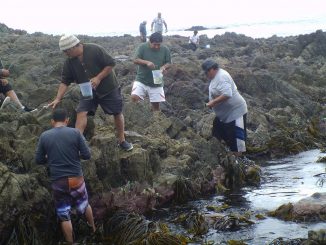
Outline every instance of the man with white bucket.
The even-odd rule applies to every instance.
[[[147,96],[148,96],[152,107],[152,111],[160,111],[160,102],[165,102],[165,95],[163,87],[164,86],[163,77],[166,73],[171,64],[171,59],[170,50],[166,46],[162,45],[163,37],[161,33],[157,32],[150,35],[149,42],[141,44],[138,48],[135,54],[134,64],[138,65],[136,78],[133,84],[131,96],[133,102],[138,102],[142,100]]]
[[[118,142],[120,147],[127,151],[133,150],[133,146],[125,140],[124,131],[124,118],[122,113],[123,101],[119,84],[114,71],[115,61],[107,52],[104,48],[96,44],[86,43],[81,43],[79,39],[73,35],[65,35],[60,38],[59,44],[60,50],[64,52],[68,57],[63,65],[62,78],[55,100],[48,105],[54,107],[60,102],[71,83],[75,82],[80,86],[82,94],[77,110],[77,117],[76,126],[82,134],[87,126],[87,114],[94,114],[99,104],[105,113],[114,116],[114,121],[118,136]]]

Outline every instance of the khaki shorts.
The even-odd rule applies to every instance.
[[[143,101],[146,96],[150,97],[149,98],[150,102],[162,102],[166,101],[165,98],[165,94],[163,88],[164,87],[151,87],[143,84],[143,83],[136,81],[133,84],[131,95],[136,95],[142,99]]]

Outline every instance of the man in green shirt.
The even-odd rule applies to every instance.
[[[152,106],[152,111],[158,111],[160,110],[159,106],[160,102],[165,102],[165,96],[163,88],[163,75],[165,74],[171,63],[170,50],[165,46],[161,45],[163,38],[161,33],[157,32],[150,36],[149,42],[140,45],[137,50],[135,56],[134,63],[138,65],[136,79],[133,84],[131,96],[133,102],[137,102],[144,99],[148,95],[150,101]]]
[[[104,48],[98,45],[89,43],[82,44],[76,36],[72,35],[65,35],[60,38],[59,44],[60,50],[64,52],[68,57],[65,62],[62,73],[62,82],[60,83],[56,98],[48,105],[54,108],[61,101],[69,85],[74,82],[83,86],[89,84],[89,89],[92,94],[90,97],[81,97],[77,110],[77,114],[76,127],[83,133],[87,124],[87,114],[94,114],[99,104],[105,113],[114,116],[114,121],[118,136],[119,146],[124,150],[129,151],[133,149],[133,145],[125,140],[124,131],[124,118],[122,112],[122,106],[123,108],[120,86],[116,78],[113,68],[116,65],[114,59],[108,54]]]

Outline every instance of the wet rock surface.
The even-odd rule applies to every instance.
[[[296,221],[312,222],[317,221],[326,221],[326,193],[316,193],[311,196],[303,199],[295,203],[289,203],[281,206],[274,211],[270,213],[273,216],[275,216],[285,220]]]
[[[284,38],[254,39],[233,33],[229,33],[209,39],[203,35],[202,40],[210,44],[211,49],[199,49],[194,52],[182,47],[189,39],[180,36],[165,37],[164,43],[171,49],[174,64],[165,78],[165,87],[167,102],[162,105],[162,113],[151,113],[148,101],[137,104],[132,104],[129,95],[136,72],[136,67],[132,62],[132,56],[139,43],[139,39],[130,36],[116,37],[100,37],[78,36],[84,42],[93,42],[103,45],[113,57],[117,57],[116,71],[124,96],[124,112],[126,124],[126,138],[134,144],[133,152],[124,152],[118,148],[112,118],[106,117],[100,108],[94,117],[89,117],[85,135],[89,142],[93,155],[90,161],[82,162],[91,202],[97,220],[104,222],[112,210],[121,209],[142,213],[172,201],[185,201],[196,198],[205,193],[212,193],[219,188],[236,188],[246,185],[258,185],[260,180],[259,167],[229,156],[224,144],[211,137],[211,130],[214,113],[204,107],[208,92],[208,84],[199,67],[205,58],[213,58],[232,75],[241,93],[248,103],[248,156],[254,159],[261,157],[278,157],[312,148],[323,146],[326,135],[324,119],[326,115],[325,103],[326,67],[326,33],[319,31],[311,34]],[[29,34],[1,26],[0,31],[0,47],[1,59],[6,68],[11,66],[10,81],[21,100],[30,107],[38,107],[38,112],[22,114],[10,106],[0,111],[0,211],[0,225],[1,243],[8,240],[14,233],[19,233],[19,227],[29,227],[33,224],[38,230],[44,225],[41,220],[55,221],[53,209],[46,167],[34,165],[34,152],[39,135],[50,126],[51,109],[42,108],[55,97],[60,80],[60,75],[65,55],[58,50],[59,37],[40,33]],[[78,86],[71,86],[60,105],[68,110],[72,127],[76,118],[75,109],[79,96]],[[20,219],[27,213],[35,213],[28,221]],[[59,230],[55,229],[48,238],[54,237]]]

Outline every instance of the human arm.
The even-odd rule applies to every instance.
[[[207,107],[212,108],[219,104],[220,103],[229,99],[230,97],[227,96],[222,94],[222,95],[219,96],[211,100],[207,103],[206,104]]]
[[[137,58],[135,59],[134,60],[134,64],[147,66],[147,67],[151,69],[155,69],[155,64],[153,62],[146,60],[138,58]]]
[[[90,79],[91,83],[93,89],[96,89],[97,87],[103,79],[111,73],[113,68],[112,66],[107,66],[103,68],[103,70],[94,77]]]
[[[49,104],[48,103],[48,107],[50,107],[55,108],[58,103],[60,102],[68,88],[68,85],[64,84],[66,83],[61,82],[59,86],[59,87],[56,98]]]
[[[205,105],[211,108],[216,106],[221,103],[227,100],[233,96],[231,84],[230,77],[226,76],[221,76],[223,77],[216,78],[216,77],[211,81],[209,89],[209,93],[210,101]]]
[[[153,28],[155,20],[153,20],[151,24],[151,31],[153,31]]]
[[[41,135],[38,142],[37,149],[35,155],[35,162],[38,164],[45,164],[47,160],[46,156],[46,152],[44,148],[44,146],[42,140],[42,135]]]
[[[163,74],[165,74],[167,69],[169,69],[171,65],[171,63],[167,63],[163,65],[160,69],[161,70]]]
[[[87,160],[91,158],[91,155],[90,150],[83,135],[78,131],[79,135],[79,146],[80,156],[83,160]]]
[[[166,24],[165,20],[163,20],[163,23],[165,27],[165,32],[168,32],[167,23]]]
[[[171,66],[171,55],[170,51],[167,47],[163,47],[165,51],[164,60],[163,59],[163,64],[160,68],[160,70],[161,70],[164,75],[167,69],[168,70]]]

